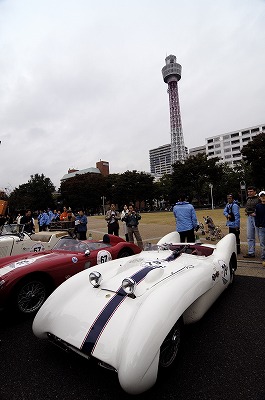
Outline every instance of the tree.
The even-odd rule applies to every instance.
[[[199,205],[203,204],[209,197],[209,184],[217,184],[222,175],[222,165],[217,163],[220,160],[216,157],[208,160],[206,154],[199,153],[198,155],[192,156],[186,159],[184,162],[178,161],[173,165],[172,181],[172,185],[170,197],[172,203],[176,201],[180,194],[186,194],[191,199],[196,199]]]
[[[55,187],[49,178],[45,177],[44,174],[36,174],[31,176],[29,180],[26,184],[22,184],[11,193],[9,199],[9,205],[12,210],[24,210],[28,209],[35,210],[45,209],[54,207],[54,201],[52,193],[55,191]]]
[[[265,132],[263,132],[253,138],[253,140],[249,142],[242,148],[241,152],[243,156],[243,160],[251,167],[251,172],[252,178],[250,182],[248,180],[247,184],[253,184],[261,189],[265,187],[265,166],[264,162],[265,146]]]

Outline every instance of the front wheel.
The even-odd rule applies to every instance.
[[[20,283],[17,288],[14,297],[14,305],[17,311],[21,314],[25,314],[29,315],[35,313],[42,305],[48,296],[48,288],[46,283],[42,280],[38,278],[29,278]]]
[[[177,322],[170,331],[164,340],[162,344],[160,349],[160,353],[159,366],[163,368],[167,368],[171,366],[177,357],[180,348],[182,331],[182,322],[183,321],[179,320]]]

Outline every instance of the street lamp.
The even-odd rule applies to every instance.
[[[213,184],[210,183],[209,185],[211,196],[211,201],[212,211],[214,209],[213,200]]]
[[[103,215],[105,215],[105,203],[106,197],[104,196],[101,197],[102,201],[103,211]]]
[[[241,197],[241,206],[243,206],[244,202],[244,195],[246,191],[246,185],[245,181],[241,181],[240,183]]]

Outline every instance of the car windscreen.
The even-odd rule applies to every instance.
[[[97,250],[103,248],[105,248],[111,246],[102,242],[92,242],[80,241],[76,239],[74,239],[70,237],[64,237],[66,238],[62,238],[54,245],[53,250],[74,251],[80,252],[84,252],[87,250],[94,251],[92,250]]]

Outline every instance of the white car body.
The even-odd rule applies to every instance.
[[[65,282],[48,298],[35,317],[33,324],[33,333],[40,338],[47,338],[84,356],[96,358],[102,366],[106,366],[117,371],[120,384],[125,391],[131,394],[140,394],[155,384],[157,377],[161,346],[168,334],[179,319],[186,324],[198,321],[218,297],[231,283],[236,263],[236,248],[235,235],[229,233],[215,245],[205,245],[199,246],[201,252],[213,252],[208,256],[183,253],[171,261],[165,260],[172,257],[172,250],[157,250],[145,251],[133,256],[108,262],[93,268],[102,275],[102,281],[99,287],[93,287],[89,281],[89,271],[81,272]],[[126,295],[121,287],[123,279],[132,277],[137,283],[134,296]],[[173,232],[160,240],[159,244],[180,242],[178,234]]]
[[[68,232],[42,232],[30,235],[26,232],[18,232],[16,224],[13,225],[3,226],[3,231],[0,237],[0,257],[3,257],[16,255],[29,252],[38,252],[46,250],[51,250],[53,246],[57,243],[61,236],[65,236]]]

